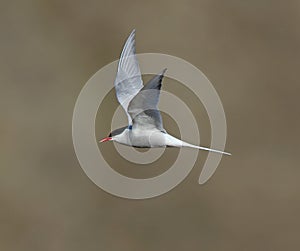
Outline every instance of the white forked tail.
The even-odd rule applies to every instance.
[[[229,155],[230,157],[231,153],[225,152],[218,150],[208,148],[199,146],[196,146],[185,142],[184,141],[182,146],[185,147],[189,147],[198,149],[208,151],[222,154],[227,155]]]
[[[231,155],[231,153],[225,152],[218,150],[208,148],[200,146],[193,145],[178,139],[168,134],[166,134],[165,137],[166,141],[166,145],[176,147],[188,147],[203,150],[218,153],[227,155]]]

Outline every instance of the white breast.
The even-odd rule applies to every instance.
[[[166,134],[158,130],[131,130],[125,129],[122,134],[118,135],[113,138],[116,142],[126,145],[138,147],[146,147],[144,148],[151,147],[162,147],[166,146],[166,141],[165,136]]]

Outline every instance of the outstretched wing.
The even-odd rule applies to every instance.
[[[135,53],[135,30],[133,30],[127,40],[123,48],[120,58],[118,66],[117,75],[114,84],[117,98],[119,102],[124,109],[127,114],[128,118],[129,126],[132,123],[131,118],[127,111],[129,103],[133,98],[143,87],[143,83],[139,66]]]
[[[164,131],[161,115],[157,107],[159,100],[160,91],[161,87],[161,83],[166,69],[164,69],[161,73],[153,77],[139,92],[130,102],[128,108],[128,112],[132,118],[133,124],[133,129],[137,128],[144,129],[154,129],[154,128],[159,130]]]

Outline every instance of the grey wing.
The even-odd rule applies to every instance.
[[[133,129],[137,128],[144,129],[157,129],[161,131],[164,131],[162,120],[160,112],[157,107],[158,104],[162,80],[166,69],[164,69],[161,73],[153,77],[140,91],[131,101],[128,107],[128,111],[133,121]]]
[[[114,84],[117,98],[119,102],[124,109],[127,114],[128,118],[129,125],[132,123],[131,118],[127,111],[129,103],[132,99],[143,87],[143,83],[139,66],[135,53],[135,30],[133,30],[127,40],[123,48],[120,58],[118,66],[117,75]]]

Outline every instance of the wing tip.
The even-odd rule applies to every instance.
[[[135,37],[136,29],[134,28],[131,32],[129,36],[129,38],[132,37],[134,38]]]
[[[121,53],[121,59],[123,54],[125,57],[127,52],[128,53],[129,53],[131,49],[130,47],[133,47],[134,55],[135,53],[135,34],[136,30],[134,29],[133,29],[127,39],[123,47],[123,49]]]
[[[167,70],[167,68],[165,68],[157,75],[163,76],[164,76],[164,75]]]

